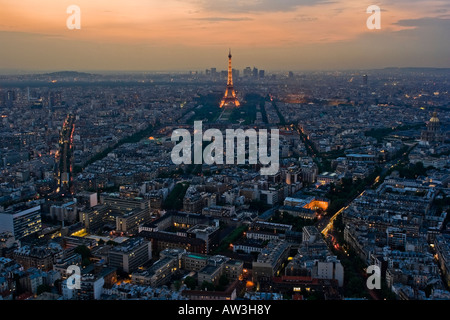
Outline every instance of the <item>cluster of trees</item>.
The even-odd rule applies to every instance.
[[[224,274],[220,276],[217,286],[212,283],[207,281],[203,281],[198,287],[197,282],[198,281],[194,278],[189,276],[184,279],[184,284],[191,290],[195,290],[197,289],[211,291],[225,291],[228,286],[230,282],[228,278],[225,274]],[[179,281],[175,286],[178,291],[179,289],[181,284]]]
[[[163,208],[167,210],[178,210],[182,209],[183,205],[183,199],[190,184],[186,183],[178,183],[171,192],[166,199],[163,204]]]
[[[341,184],[339,185],[330,184],[330,189],[326,196],[330,200],[330,204],[327,211],[331,215],[335,214],[338,211],[343,207],[351,200],[364,190],[368,185],[372,184],[375,179],[381,172],[381,168],[377,167],[376,168],[373,173],[364,179],[359,179],[354,181],[350,178],[344,178]]]
[[[118,243],[112,240],[109,240],[105,243],[106,242],[102,239],[101,238],[98,242],[99,245],[104,245],[104,244],[112,246],[117,246],[118,244]]]
[[[104,158],[111,152],[115,149],[122,145],[126,143],[134,143],[138,142],[144,138],[150,136],[154,128],[153,124],[148,126],[148,127],[131,135],[131,136],[123,138],[114,145],[110,147],[107,148],[101,152],[90,158],[84,166],[85,167],[95,162]],[[80,173],[83,169],[83,167],[79,166],[74,166],[74,173]]]
[[[188,175],[193,174],[191,175],[196,175],[202,172],[202,165],[200,164],[190,164],[192,165],[187,165],[184,173]],[[206,145],[206,144],[202,147],[204,148]]]
[[[192,125],[194,121],[199,121],[207,119],[209,121],[213,121],[217,119],[220,115],[222,109],[219,108],[221,98],[221,94],[211,94],[202,95],[196,99],[196,104],[202,107],[194,109],[195,114],[189,121]]]
[[[318,166],[319,172],[330,171],[331,171],[331,163],[330,159],[327,159],[326,154],[324,158],[319,157],[320,154],[313,142],[310,141],[307,136],[299,130],[299,134],[302,141],[305,144],[308,154],[313,157],[313,160],[316,164]]]
[[[91,251],[88,247],[84,245],[79,245],[81,246],[76,247],[74,251],[76,253],[80,254],[82,258],[82,265],[83,267],[91,264],[92,263],[90,259],[92,255],[91,252]]]
[[[282,115],[277,106],[275,101],[273,101],[272,104],[280,120],[280,124],[282,125],[286,125],[286,122],[283,115]]]
[[[365,265],[361,258],[355,254],[351,249],[347,251],[349,255],[345,254],[342,250],[338,250],[331,246],[332,249],[340,261],[344,269],[344,285],[345,291],[344,293],[346,297],[365,298],[370,298],[366,287],[365,279],[363,276]],[[333,235],[341,247],[344,246],[344,239],[343,235],[344,225],[342,219],[342,215],[339,215],[333,223]]]
[[[158,174],[158,178],[171,178],[182,175],[184,174],[184,170],[182,168],[178,168],[169,172],[162,172]]]
[[[315,224],[317,222],[317,218],[312,220],[294,216],[285,212],[281,212],[277,209],[274,214],[271,218],[270,221],[275,223],[288,224],[293,226],[292,229],[294,231],[298,231],[300,232],[304,226],[307,226]]]
[[[51,294],[52,290],[52,287],[46,284],[42,284],[37,287],[36,294],[39,295],[45,292],[50,292]]]
[[[260,214],[264,213],[267,210],[271,208],[271,206],[264,202],[259,200],[254,200],[249,203],[249,209],[255,211],[256,211]]]
[[[255,93],[249,93],[244,96],[244,101],[241,101],[242,104],[240,108],[234,109],[230,116],[230,121],[234,122],[240,120],[240,119],[244,120],[244,124],[252,124],[256,119],[257,110],[257,106],[259,106],[263,121],[267,123],[267,116],[264,107],[265,101],[268,100],[259,94]]]
[[[371,298],[366,284],[367,276],[365,273],[366,264],[353,250],[348,248],[346,254],[342,250],[338,250],[331,246],[333,253],[337,255],[343,266],[344,270],[344,285],[345,291],[344,293],[346,297],[363,298]],[[342,215],[339,215],[335,220],[333,224],[333,234],[338,244],[342,247],[346,246],[343,235],[345,226],[342,220]],[[395,300],[396,296],[389,289],[386,284],[385,277],[383,274],[381,281],[381,290],[377,290],[376,295],[381,299],[385,298],[391,300]]]
[[[372,129],[368,131],[365,132],[365,136],[373,137],[373,138],[377,139],[378,143],[382,142],[383,138],[387,137],[387,136],[396,131],[408,130],[413,129],[418,129],[424,126],[424,123],[418,123],[420,124],[407,125],[391,128],[382,128]]]
[[[218,254],[223,252],[229,250],[230,244],[234,242],[241,237],[246,230],[247,232],[248,226],[244,225],[242,225],[237,228],[230,233],[226,238],[222,240],[219,246],[214,252],[214,254]]]
[[[179,167],[176,169],[169,172],[163,172],[159,173],[158,178],[173,178],[188,175],[197,175],[202,172],[202,165],[200,164],[191,164],[183,167]],[[211,173],[208,174],[211,175]]]
[[[402,166],[398,166],[396,169],[399,173],[400,178],[415,179],[420,176],[426,176],[426,172],[428,168],[425,168],[422,162],[418,162],[415,164],[410,164]]]

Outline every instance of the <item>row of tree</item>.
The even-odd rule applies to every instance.
[[[228,286],[230,282],[228,277],[224,274],[219,277],[219,279],[217,285],[207,281],[203,281],[200,285],[197,284],[197,280],[193,277],[189,276],[185,278],[183,282],[190,290],[194,290],[198,289],[200,290],[215,291],[225,291]],[[181,281],[177,281],[174,283],[175,289],[179,290],[181,286]]]

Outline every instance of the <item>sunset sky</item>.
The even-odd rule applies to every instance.
[[[128,71],[199,70],[212,67],[226,70],[228,49],[232,48],[235,68],[241,69],[248,66],[269,70],[319,70],[364,69],[390,67],[450,67],[450,0],[394,0],[390,1],[360,0],[97,0],[0,0],[0,71],[10,69],[35,71],[66,70],[89,71],[119,70]],[[69,5],[78,5],[81,10],[81,30],[69,30],[65,24],[69,14],[65,12]],[[369,30],[365,25],[369,15],[366,10],[369,5],[378,5],[381,9],[381,30]]]

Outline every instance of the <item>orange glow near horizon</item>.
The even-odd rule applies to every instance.
[[[115,56],[130,56],[129,60],[123,63],[134,68],[147,55],[159,55],[168,66],[181,55],[192,57],[192,66],[207,63],[220,65],[223,55],[212,58],[207,54],[195,56],[205,50],[226,50],[230,47],[237,48],[242,52],[237,67],[242,68],[251,62],[256,51],[266,64],[275,64],[285,56],[301,51],[304,64],[319,62],[328,44],[341,44],[360,45],[361,40],[377,33],[367,30],[366,21],[369,16],[365,10],[374,1],[360,0],[316,1],[316,4],[282,7],[283,3],[263,1],[257,2],[246,0],[230,4],[224,0],[148,0],[109,1],[71,0],[0,0],[0,41],[6,40],[11,48],[5,54],[13,62],[30,57],[19,50],[29,42],[27,37],[31,37],[59,55],[55,62],[75,59],[80,64],[91,55],[106,55],[105,64],[114,61]],[[427,18],[449,18],[445,15],[446,1],[438,0],[406,2],[402,0],[394,4],[387,1],[377,1],[382,10],[382,28],[377,34],[392,37],[400,36],[400,31],[413,30],[417,27],[399,23],[400,21]],[[74,4],[81,8],[81,30],[67,30],[66,21],[69,16],[66,12],[67,7]],[[42,53],[41,61],[51,62],[52,58]],[[274,50],[278,50],[281,59],[272,57]],[[364,58],[360,52],[353,52],[356,57]],[[75,46],[64,50],[70,43]],[[280,9],[268,10],[279,5]],[[95,66],[95,61],[86,64]],[[27,50],[33,49],[33,42]],[[308,51],[297,49],[306,47]],[[62,57],[67,52],[68,57]]]

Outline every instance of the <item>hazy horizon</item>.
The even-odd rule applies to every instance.
[[[56,73],[70,72],[83,73],[95,75],[112,75],[143,74],[186,74],[190,72],[195,72],[204,73],[206,70],[188,70],[190,69],[182,70],[64,70],[60,69],[50,70],[16,70],[0,69],[0,76],[17,75],[40,75]],[[262,69],[267,72],[275,74],[291,72],[298,73],[306,73],[349,72],[358,72],[391,70],[396,69],[401,70],[412,70],[416,69],[431,70],[450,70],[450,67],[401,67],[389,66],[389,67],[362,69],[314,69],[296,70],[292,69],[280,70],[270,70]],[[227,70],[222,70],[218,69],[218,72]]]

